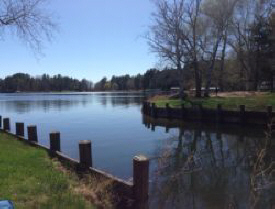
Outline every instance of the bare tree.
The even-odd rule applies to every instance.
[[[174,0],[171,2],[164,0],[159,1],[155,1],[156,8],[156,12],[152,14],[154,20],[154,24],[150,28],[150,33],[147,37],[148,42],[150,47],[152,51],[158,54],[160,58],[172,64],[178,70],[180,78],[180,93],[181,99],[184,94],[183,75],[184,63],[186,62],[185,58],[186,53],[183,46],[185,43],[182,37],[181,32],[183,29],[182,21],[184,16],[183,5],[184,7],[184,0]]]
[[[176,0],[171,1],[165,0],[158,1],[155,1],[156,7],[156,11],[153,15],[155,24],[150,27],[150,33],[147,38],[152,51],[158,54],[160,58],[161,58],[175,66],[180,73],[180,83],[181,95],[183,95],[184,83],[184,74],[183,70],[187,68],[186,66],[193,69],[195,74],[196,92],[196,96],[201,96],[201,75],[198,62],[201,51],[199,48],[200,37],[201,37],[199,24],[200,4],[201,0],[192,1]]]
[[[56,29],[56,26],[53,22],[50,14],[46,12],[46,6],[47,0],[0,0],[0,36],[4,37],[6,30],[18,36],[22,40],[29,46],[36,51],[40,52],[41,47],[44,40],[51,40],[52,34],[53,29]]]
[[[209,61],[209,66],[206,73],[206,85],[205,89],[204,96],[208,97],[209,96],[212,79],[212,75],[219,50],[222,40],[224,40],[222,48],[222,53],[221,57],[222,63],[221,62],[222,68],[221,66],[222,71],[223,71],[226,46],[228,25],[233,15],[235,6],[238,0],[205,0],[203,7],[203,13],[210,24],[208,30],[206,30],[206,34],[210,37],[206,40],[209,40],[207,45],[209,45],[207,52],[210,59]],[[219,72],[222,74],[219,76],[222,76],[223,72]]]
[[[186,29],[183,33],[183,37],[184,37],[187,43],[189,43],[189,48],[187,48],[189,53],[189,60],[194,71],[195,83],[195,91],[196,89],[195,96],[197,97],[201,97],[202,76],[199,64],[199,61],[201,61],[203,57],[204,52],[202,50],[201,45],[205,45],[205,40],[203,36],[205,30],[203,22],[203,18],[201,16],[201,4],[202,0],[198,0],[194,1],[190,0],[192,1],[187,1],[185,5],[186,9],[185,10],[186,15],[185,16],[184,22],[186,25]]]

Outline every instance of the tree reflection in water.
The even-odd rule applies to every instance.
[[[186,208],[190,209],[195,208],[217,209],[224,208],[272,208],[275,187],[273,183],[266,187],[256,191],[252,184],[253,176],[259,153],[265,143],[264,138],[247,136],[247,130],[229,134],[218,128],[210,129],[199,128],[193,129],[183,127],[179,127],[179,137],[174,136],[162,142],[155,152],[158,157],[151,160],[151,164],[156,164],[155,169],[151,175],[150,194],[150,208]],[[144,123],[147,127],[160,125],[145,119]],[[270,180],[274,177],[274,169],[269,170]],[[273,162],[269,156],[269,163]],[[271,150],[274,154],[275,149]],[[258,169],[258,177],[260,172]]]

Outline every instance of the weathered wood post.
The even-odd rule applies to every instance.
[[[152,103],[151,108],[151,117],[152,117],[156,118],[157,116],[157,108],[155,103]]]
[[[184,119],[186,115],[186,110],[184,104],[182,104],[181,107],[181,115],[182,119]]]
[[[152,110],[150,102],[147,102],[147,115],[150,116],[151,116],[151,112]]]
[[[140,201],[143,202],[148,200],[149,184],[149,160],[147,157],[143,156],[139,155],[141,156],[135,156],[133,159],[133,181],[134,185],[133,186],[134,198],[136,201]]]
[[[218,123],[222,123],[223,119],[222,121],[222,105],[220,104],[217,105],[216,116],[216,122]]]
[[[16,135],[19,136],[24,137],[24,123],[18,123],[17,121],[16,126]]]
[[[2,128],[2,116],[0,116],[0,128]]]
[[[199,121],[202,121],[204,119],[203,116],[203,108],[202,104],[199,104]]]
[[[61,149],[60,148],[60,132],[52,132],[48,135],[50,135],[50,150],[53,152],[59,151],[59,153]]]
[[[10,131],[10,122],[9,118],[4,118],[3,121],[3,130],[6,131]]]
[[[270,123],[272,119],[272,106],[268,106],[267,109],[267,123]]]
[[[145,100],[143,103],[142,110],[143,114],[147,114],[147,105]]]
[[[92,152],[91,141],[89,140],[81,140],[79,143],[79,150],[80,162],[81,168],[85,169],[89,169],[87,168],[92,167]]]
[[[240,105],[240,123],[243,125],[245,125],[245,105]]]
[[[171,116],[171,109],[169,103],[166,103],[166,108],[167,118],[169,118],[170,120]]]
[[[195,106],[195,110],[196,118],[200,123],[202,120],[203,109],[202,104],[199,104]]]
[[[27,127],[28,135],[28,140],[34,142],[38,142],[37,131],[37,127],[35,125],[31,125]]]

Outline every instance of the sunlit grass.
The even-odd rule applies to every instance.
[[[191,107],[193,103],[194,104],[201,104],[206,108],[212,108],[212,109],[216,108],[218,104],[222,104],[223,109],[234,110],[238,110],[240,105],[246,105],[246,109],[249,110],[266,111],[267,106],[272,105],[270,106],[275,106],[275,93],[266,93],[264,94],[260,94],[245,96],[219,96],[217,97],[215,96],[207,98],[198,98],[190,97],[185,101],[181,101],[178,99],[171,99],[170,100],[168,96],[165,96],[155,97],[150,100],[151,102],[155,102],[158,107],[164,107],[168,102],[171,107],[179,107],[183,104],[187,107]]]
[[[46,151],[28,146],[21,142],[14,139],[6,134],[0,133],[0,145],[1,149],[0,154],[0,199],[5,199],[13,201],[16,207],[21,209],[40,208],[42,209],[47,208],[51,209],[70,208],[76,208],[80,209],[89,208],[95,208],[80,195],[73,191],[73,185],[77,182],[67,174],[58,170],[55,162],[48,157]]]

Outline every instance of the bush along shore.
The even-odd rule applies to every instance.
[[[27,126],[27,131],[28,139],[24,138],[25,132],[24,123],[15,123],[16,134],[10,133],[10,118],[3,118],[3,129],[0,129],[0,145],[1,149],[0,156],[0,200],[9,200],[14,202],[16,208],[131,208],[135,207],[142,208],[148,204],[149,176],[149,159],[144,156],[135,156],[133,159],[133,182],[127,182],[102,171],[93,168],[91,140],[83,140],[79,142],[79,161],[72,159],[61,152],[59,132],[53,132],[49,134],[50,142],[50,148],[38,144],[37,127],[32,125]],[[0,127],[2,127],[2,118],[0,115]]]

